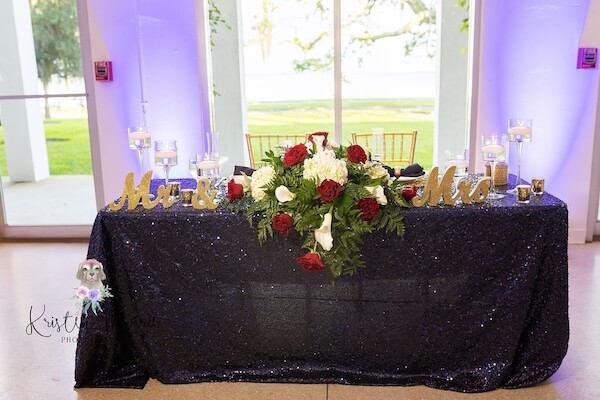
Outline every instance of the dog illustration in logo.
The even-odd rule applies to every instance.
[[[81,281],[81,285],[86,287],[89,289],[97,289],[102,290],[104,287],[102,280],[106,279],[106,277],[103,266],[100,262],[94,259],[89,259],[79,264],[77,273],[75,277]]]

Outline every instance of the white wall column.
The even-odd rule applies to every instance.
[[[2,171],[2,175],[8,175],[13,182],[30,181],[36,181],[49,177],[49,169],[40,99],[22,100],[0,100],[1,120],[3,124],[8,167],[8,171]],[[38,94],[38,81],[30,13],[29,2],[20,0],[2,0],[0,4],[0,47],[4,51],[0,59],[0,95],[14,96]]]
[[[214,95],[213,114],[213,128],[215,132],[219,132],[219,147],[221,156],[227,156],[229,161],[222,166],[221,175],[226,176],[233,173],[233,166],[238,165],[248,165],[249,161],[244,136],[246,128],[246,108],[245,87],[243,81],[244,69],[241,26],[241,0],[216,0],[215,3],[221,12],[223,18],[232,29],[228,29],[221,25],[213,39],[215,44],[212,49],[212,73],[214,88],[218,95]]]
[[[586,236],[586,241],[592,241],[595,234],[600,234],[600,228],[596,230],[596,225],[600,225],[598,222],[600,190],[600,101],[598,101],[595,116],[595,128],[592,160],[590,194],[590,200],[588,210],[588,222]],[[579,47],[584,48],[600,48],[600,0],[590,0],[583,32],[580,40]],[[600,79],[599,81],[597,93],[597,98],[600,99]],[[591,74],[596,73],[596,70],[588,71]]]
[[[453,1],[440,1],[437,18],[437,28],[438,35],[436,92],[438,93],[438,99],[435,110],[434,135],[434,152],[433,165],[444,166],[445,158],[445,151],[450,151],[452,155],[462,154],[468,146],[468,94],[466,89],[468,85],[468,45],[469,39],[468,32],[461,32],[462,20],[468,16],[468,12]]]
[[[161,0],[78,0],[78,16],[81,29],[83,66],[87,92],[90,96],[88,107],[93,166],[99,207],[104,205],[121,195],[125,175],[134,170],[137,182],[140,178],[137,154],[128,148],[127,127],[143,124],[142,101],[147,102],[147,120],[153,140],[174,138],[178,144],[178,165],[171,169],[170,176],[173,180],[189,177],[188,159],[207,150],[204,133],[209,130],[209,122],[205,117],[208,106],[201,91],[206,87],[198,72],[206,62],[198,54],[199,21],[196,0],[179,0],[174,8],[173,3]],[[94,81],[93,61],[109,60],[113,62],[114,80],[110,82]],[[164,172],[153,163],[154,151],[149,149],[143,171],[154,170],[154,178],[164,178]]]

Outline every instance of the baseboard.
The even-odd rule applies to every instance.
[[[586,243],[586,236],[587,234],[586,230],[580,229],[569,229],[568,232],[568,243],[571,244],[582,244]]]

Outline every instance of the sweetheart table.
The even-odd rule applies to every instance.
[[[143,387],[150,377],[165,383],[224,381],[325,383],[376,385],[423,385],[457,391],[474,392],[533,385],[546,379],[558,369],[567,349],[569,333],[568,311],[567,208],[563,202],[547,193],[524,205],[517,205],[513,196],[480,205],[401,209],[407,230],[403,238],[381,232],[365,235],[361,255],[367,264],[355,277],[342,276],[333,286],[324,274],[305,273],[294,260],[303,253],[300,236],[279,236],[261,246],[244,215],[222,209],[200,211],[177,204],[168,209],[99,211],[89,242],[88,257],[102,261],[113,297],[102,302],[103,313],[82,318],[76,352],[76,387]]]

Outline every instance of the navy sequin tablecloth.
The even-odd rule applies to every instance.
[[[294,262],[303,252],[299,236],[277,237],[260,246],[244,215],[223,210],[201,211],[175,204],[171,209],[104,211],[98,213],[90,240],[88,256],[103,262],[114,297],[103,302],[104,312],[82,319],[77,347],[75,377],[77,387],[143,387],[150,377],[165,383],[223,381],[334,383],[374,385],[424,385],[443,389],[472,392],[528,386],[543,381],[557,370],[568,348],[567,209],[563,202],[547,193],[526,205],[516,205],[514,196],[481,205],[401,209],[407,229],[404,238],[379,232],[365,236],[362,256],[367,265],[357,276],[340,278],[333,286],[324,274],[307,274]]]

